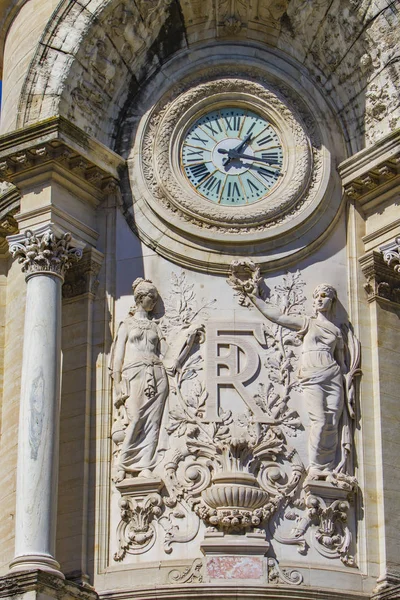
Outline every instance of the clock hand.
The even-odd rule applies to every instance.
[[[251,132],[250,134],[246,135],[244,139],[235,147],[230,151],[238,152],[247,144],[249,143],[252,137],[252,136]],[[218,149],[218,152],[222,154],[228,154],[228,158],[227,156],[222,162],[222,163],[225,167],[230,161],[233,157],[229,156],[229,151],[222,149]]]
[[[275,169],[279,169],[282,167],[278,166],[274,166],[274,163],[271,162],[266,159],[260,158],[242,153],[233,152],[232,151],[230,155],[232,158],[236,158],[250,160],[264,163]]]
[[[267,159],[259,158],[255,156],[245,154],[235,151],[235,149],[227,150],[223,149],[219,149],[218,152],[222,154],[228,154],[228,157],[225,162],[223,160],[223,164],[226,165],[228,160],[235,159],[233,158],[251,160],[257,162],[262,162],[268,165],[274,169],[280,169],[280,166],[275,166],[269,161]]]
[[[240,152],[245,145],[249,143],[252,137],[252,136],[251,132],[250,134],[246,135],[242,142],[237,146],[232,149],[235,152]]]

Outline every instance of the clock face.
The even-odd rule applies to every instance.
[[[229,107],[212,111],[199,118],[186,133],[181,148],[181,165],[187,178],[198,194],[215,203],[227,206],[240,206],[253,203],[264,197],[280,180],[283,161],[282,145],[278,135],[268,120],[251,111],[236,107]]]

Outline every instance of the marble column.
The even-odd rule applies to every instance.
[[[27,285],[22,367],[17,470],[15,556],[9,567],[14,571],[40,569],[62,576],[59,565],[55,559],[55,543],[56,537],[59,433],[61,350],[61,291],[65,272],[74,261],[81,259],[83,243],[72,243],[72,235],[51,224],[8,238],[11,255],[18,258],[26,277]]]

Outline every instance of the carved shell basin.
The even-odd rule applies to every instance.
[[[246,485],[237,484],[233,483],[229,484],[214,484],[209,488],[202,492],[202,496],[207,505],[214,509],[223,508],[234,508],[252,510],[259,508],[266,504],[269,498],[268,493],[258,488]]]

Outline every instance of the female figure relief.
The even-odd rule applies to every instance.
[[[127,425],[121,446],[116,479],[121,482],[128,472],[135,475],[150,476],[150,470],[159,462],[166,447],[159,443],[163,414],[169,391],[168,376],[164,362],[169,349],[160,327],[150,315],[158,299],[157,289],[151,281],[138,278],[132,286],[136,307],[119,327],[113,350],[112,363],[112,376],[114,380],[114,405],[124,412]],[[178,366],[186,359],[201,328],[197,327],[187,330],[186,339],[179,356],[168,371],[173,374]]]
[[[263,301],[258,295],[253,292],[247,294],[251,301],[266,318],[281,326],[297,331],[303,343],[298,376],[305,394],[305,399],[310,420],[309,448],[309,479],[323,479],[345,470],[347,457],[350,450],[351,440],[348,416],[354,417],[352,405],[353,395],[352,378],[355,372],[348,373],[344,359],[344,343],[341,331],[331,320],[332,311],[337,298],[336,290],[331,285],[321,284],[315,290],[313,294],[315,316],[309,317],[283,314],[276,308]],[[336,457],[340,437],[342,455],[338,465]]]

